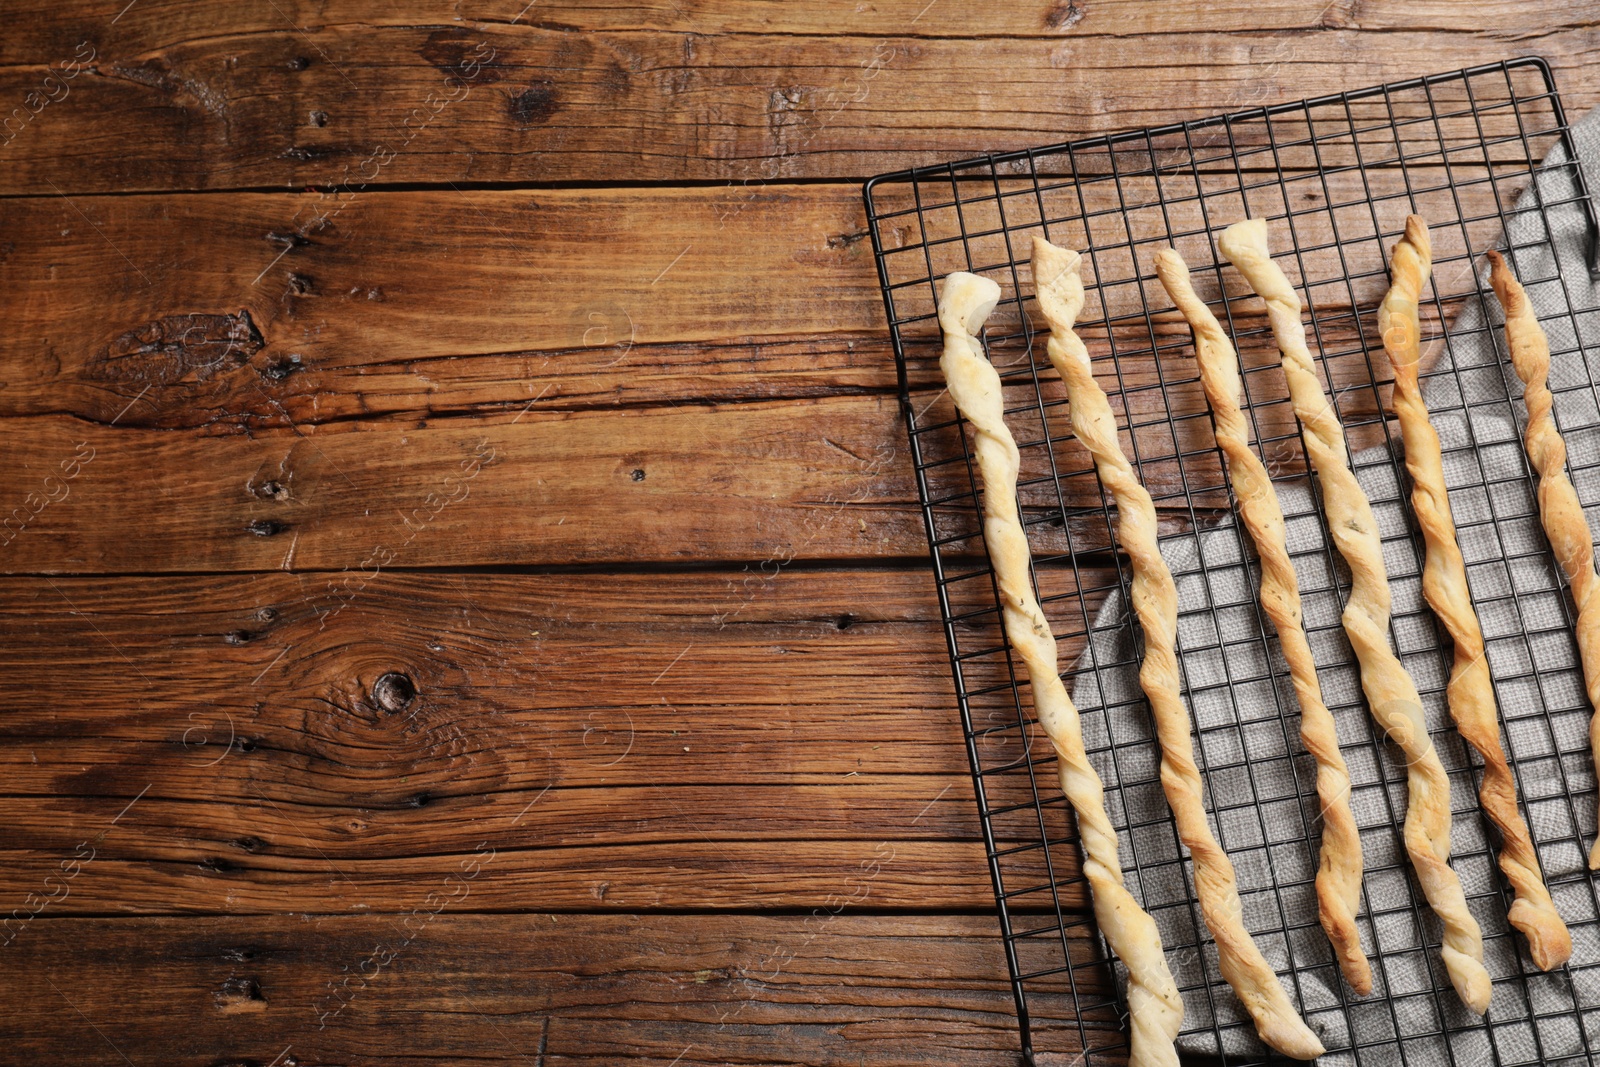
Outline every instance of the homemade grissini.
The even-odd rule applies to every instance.
[[[1333,947],[1346,981],[1359,994],[1371,993],[1372,972],[1363,951],[1355,919],[1359,903],[1363,865],[1360,839],[1350,804],[1350,777],[1339,747],[1334,718],[1324,702],[1304,626],[1297,577],[1287,549],[1285,522],[1269,473],[1249,444],[1247,427],[1238,403],[1242,387],[1238,356],[1219,322],[1191,286],[1189,270],[1178,252],[1168,248],[1156,254],[1157,276],[1193,331],[1196,356],[1216,438],[1224,456],[1240,517],[1256,548],[1261,565],[1260,603],[1277,631],[1301,711],[1301,738],[1317,764],[1317,788],[1323,820],[1319,867],[1315,882],[1321,923]]]
[[[1596,573],[1592,535],[1580,501],[1565,471],[1566,446],[1552,415],[1553,397],[1547,384],[1550,361],[1548,342],[1524,290],[1498,253],[1490,250],[1491,283],[1505,312],[1505,330],[1511,361],[1523,384],[1527,421],[1523,444],[1538,477],[1537,497],[1542,525],[1560,566],[1567,577],[1578,612],[1576,634],[1588,697],[1595,710],[1590,727],[1591,747],[1600,768],[1600,576]],[[1600,840],[1596,840],[1589,857],[1590,869],[1600,869]]]
[[[1527,937],[1532,959],[1543,971],[1565,964],[1572,951],[1571,938],[1544,883],[1538,856],[1518,807],[1516,784],[1501,744],[1497,707],[1481,627],[1472,603],[1445,482],[1440,441],[1422,397],[1419,381],[1420,345],[1419,299],[1431,269],[1431,248],[1425,221],[1411,214],[1391,257],[1391,286],[1378,312],[1378,325],[1394,374],[1393,405],[1402,431],[1406,464],[1413,481],[1411,504],[1426,543],[1422,593],[1453,641],[1453,667],[1447,690],[1448,707],[1460,733],[1484,759],[1484,770],[1479,793],[1481,806],[1502,834],[1499,866],[1516,893],[1508,920]]]
[[[1023,661],[1030,682],[1036,715],[1056,752],[1062,789],[1076,814],[1093,907],[1100,930],[1127,969],[1131,1035],[1130,1064],[1134,1067],[1178,1067],[1174,1043],[1182,1021],[1183,1003],[1167,964],[1157,926],[1124,886],[1116,834],[1105,811],[1102,782],[1085,753],[1078,714],[1057,672],[1057,650],[1052,631],[1035,597],[1030,578],[1030,549],[1018,515],[1016,492],[1020,453],[1003,419],[1002,385],[977,336],[1001,293],[994,281],[959,271],[945,278],[937,311],[944,342],[940,365],[953,401],[975,430],[975,453],[983,484],[984,534],[1002,598],[1004,628],[1012,646]]]
[[[1046,353],[1067,386],[1072,430],[1093,456],[1100,481],[1115,499],[1118,513],[1118,540],[1132,561],[1131,603],[1145,633],[1145,654],[1140,673],[1140,683],[1152,707],[1161,748],[1161,781],[1181,839],[1192,855],[1198,899],[1204,919],[1217,944],[1221,972],[1248,1010],[1263,1041],[1283,1054],[1302,1060],[1318,1057],[1325,1048],[1300,1017],[1279,980],[1244,927],[1233,866],[1213,835],[1202,802],[1202,782],[1194,761],[1190,717],[1181,693],[1176,653],[1177,597],[1174,581],[1158,547],[1155,509],[1121,449],[1110,404],[1093,375],[1088,353],[1073,328],[1084,299],[1078,254],[1034,237],[1032,267],[1041,312],[1051,329]]]
[[[1231,225],[1218,240],[1223,255],[1245,276],[1254,291],[1265,300],[1294,411],[1300,421],[1305,448],[1322,487],[1324,513],[1334,543],[1349,566],[1353,585],[1341,620],[1358,659],[1361,682],[1372,716],[1405,755],[1409,802],[1404,828],[1404,842],[1426,897],[1443,925],[1442,957],[1456,992],[1471,1010],[1481,1015],[1489,1005],[1493,987],[1484,963],[1481,930],[1469,911],[1461,884],[1449,864],[1451,811],[1449,781],[1428,732],[1416,687],[1389,645],[1390,594],[1379,532],[1366,495],[1349,466],[1343,426],[1317,374],[1307,348],[1298,295],[1268,253],[1266,220],[1253,219]]]

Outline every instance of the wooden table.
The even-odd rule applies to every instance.
[[[1040,0],[996,10],[939,0],[823,4],[478,0],[400,6],[364,0],[10,0],[0,41],[0,288],[9,315],[0,343],[5,667],[0,1061],[33,1064],[1004,1064],[1016,1061],[1015,1022],[900,419],[858,181],[886,169],[1282,100],[1531,53],[1549,57],[1574,116],[1600,101],[1600,22],[1591,3],[1218,2]]]

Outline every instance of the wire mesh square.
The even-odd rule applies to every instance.
[[[1487,248],[1504,247],[1529,290],[1556,292],[1565,311],[1546,316],[1557,410],[1582,427],[1600,424],[1596,374],[1562,278],[1530,253],[1549,241],[1549,219],[1579,211],[1594,263],[1595,218],[1548,64],[1519,59],[1351,92],[1037,149],[881,175],[865,186],[903,407],[1027,1063],[1121,1063],[1127,1056],[1122,1002],[1105,943],[1094,933],[1073,820],[1011,654],[982,534],[981,490],[969,430],[944,389],[938,367],[937,284],[955,269],[992,277],[1003,290],[983,337],[1021,455],[1018,492],[1037,594],[1060,642],[1063,676],[1078,700],[1089,691],[1085,744],[1105,783],[1128,884],[1157,920],[1187,1004],[1181,1049],[1199,1061],[1243,1065],[1269,1062],[1241,1005],[1220,978],[1214,945],[1198,914],[1190,870],[1160,791],[1157,750],[1144,697],[1115,683],[1137,669],[1142,637],[1126,612],[1130,571],[1116,548],[1113,511],[1086,451],[1071,436],[1064,389],[1036,346],[1031,284],[1024,284],[1032,235],[1083,252],[1087,300],[1077,326],[1108,394],[1125,450],[1157,508],[1164,549],[1187,537],[1193,558],[1179,564],[1179,646],[1208,813],[1238,875],[1246,922],[1337,1064],[1583,1062],[1600,1041],[1600,907],[1582,845],[1595,832],[1595,781],[1585,736],[1590,708],[1576,674],[1571,603],[1539,531],[1532,481],[1519,442],[1520,400],[1498,359],[1492,367],[1453,357],[1459,345],[1493,344],[1494,319],[1476,268]],[[1574,962],[1548,975],[1537,971],[1503,916],[1512,897],[1494,865],[1497,843],[1476,803],[1480,763],[1442,716],[1450,640],[1427,610],[1396,611],[1391,636],[1427,703],[1461,825],[1452,865],[1484,930],[1486,960],[1497,986],[1489,1016],[1479,1020],[1459,1004],[1438,959],[1438,921],[1425,906],[1398,833],[1407,799],[1404,766],[1374,733],[1361,699],[1330,700],[1355,791],[1366,865],[1360,923],[1378,985],[1359,999],[1345,986],[1318,922],[1314,884],[1320,835],[1314,765],[1299,742],[1293,688],[1257,599],[1255,558],[1231,517],[1230,492],[1194,361],[1189,330],[1155,279],[1153,253],[1175,246],[1238,347],[1254,444],[1279,486],[1305,600],[1305,628],[1328,693],[1359,693],[1338,613],[1349,583],[1321,521],[1319,504],[1261,304],[1231,271],[1223,271],[1214,239],[1230,222],[1267,217],[1277,258],[1304,301],[1308,333],[1343,421],[1359,477],[1382,518],[1385,558],[1398,604],[1417,603],[1423,553],[1400,449],[1390,429],[1391,381],[1374,311],[1388,287],[1387,257],[1409,213],[1423,214],[1433,239],[1432,298],[1423,301],[1423,335],[1445,353],[1423,378],[1435,420],[1459,418],[1481,435],[1444,459],[1474,602],[1485,613],[1485,640],[1509,742],[1508,755],[1553,895],[1575,941]],[[1600,501],[1600,448],[1568,463],[1585,502]],[[1534,178],[1557,171],[1577,193],[1545,195]],[[1483,411],[1517,411],[1477,427]]]

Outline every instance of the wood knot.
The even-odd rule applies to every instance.
[[[92,376],[104,380],[136,382],[168,386],[189,378],[200,380],[245,363],[266,344],[246,308],[235,314],[182,314],[165,316],[126,331],[112,339],[86,369]]]
[[[262,994],[258,980],[252,977],[230,977],[224,981],[221,987],[213,996],[219,1010],[226,1014],[266,1012],[267,1007],[266,1000]]]
[[[1083,20],[1085,12],[1082,6],[1074,0],[1057,0],[1045,17],[1044,24],[1046,29],[1060,31],[1069,30]]]
[[[409,676],[398,672],[386,672],[374,682],[371,692],[371,701],[377,707],[392,714],[405,710],[413,701],[417,694],[416,686]]]
[[[1318,25],[1324,29],[1348,29],[1359,28],[1357,21],[1360,0],[1335,0],[1323,10]]]
[[[524,129],[548,123],[561,106],[559,98],[551,81],[541,79],[531,83],[530,87],[509,97],[507,107],[508,116],[519,127]]]
[[[279,382],[304,369],[302,355],[295,353],[276,357],[269,361],[260,371],[261,377],[270,381]]]
[[[287,528],[285,523],[270,519],[257,519],[252,521],[245,526],[245,532],[260,537],[270,537],[280,533]]]
[[[504,65],[497,60],[497,49],[480,39],[465,26],[438,30],[431,32],[417,54],[452,80],[485,85],[503,80]]]

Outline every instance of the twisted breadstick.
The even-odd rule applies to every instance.
[[[976,430],[976,455],[984,487],[984,533],[1002,597],[1004,626],[1011,645],[1022,659],[1031,684],[1036,714],[1057,754],[1061,786],[1076,814],[1084,856],[1084,867],[1099,928],[1128,971],[1132,1067],[1178,1067],[1174,1042],[1181,1025],[1183,1004],[1167,964],[1156,925],[1124,886],[1115,832],[1105,812],[1102,783],[1085,752],[1078,715],[1057,672],[1057,650],[1052,631],[1035,598],[1030,581],[1030,549],[1018,517],[1016,491],[1019,462],[1018,450],[1003,420],[1002,386],[976,335],[998,300],[999,288],[993,281],[960,271],[945,279],[937,311],[945,342],[940,364],[953,401]]]
[[[1241,379],[1237,355],[1221,325],[1193,290],[1187,265],[1174,249],[1157,252],[1156,267],[1160,281],[1193,330],[1197,363],[1209,403],[1216,440],[1224,455],[1242,521],[1256,546],[1261,566],[1260,602],[1278,633],[1301,710],[1301,738],[1317,764],[1317,789],[1323,817],[1323,832],[1316,884],[1320,921],[1331,942],[1347,982],[1359,994],[1371,993],[1372,977],[1355,922],[1363,866],[1360,839],[1349,802],[1350,778],[1339,747],[1334,718],[1323,701],[1314,661],[1302,623],[1302,609],[1295,571],[1287,550],[1285,523],[1268,471],[1249,446],[1246,424],[1239,407]]]
[[[1420,330],[1418,307],[1421,289],[1431,270],[1431,249],[1426,223],[1412,214],[1391,258],[1392,285],[1378,311],[1378,324],[1394,373],[1393,403],[1403,434],[1406,462],[1413,481],[1411,503],[1425,540],[1426,554],[1422,585],[1425,598],[1453,638],[1453,669],[1447,692],[1449,708],[1460,732],[1485,761],[1479,801],[1502,835],[1499,865],[1517,895],[1509,911],[1509,921],[1526,935],[1535,965],[1547,971],[1566,962],[1572,951],[1571,938],[1543,882],[1538,856],[1517,805],[1516,785],[1500,741],[1497,707],[1480,624],[1471,601],[1463,557],[1458,545],[1443,472],[1441,447],[1419,388]]]
[[[1161,780],[1181,838],[1192,854],[1198,896],[1203,916],[1217,944],[1221,971],[1249,1012],[1264,1043],[1297,1059],[1314,1059],[1325,1049],[1299,1016],[1280,982],[1244,927],[1232,864],[1213,836],[1202,803],[1202,782],[1193,757],[1190,716],[1181,696],[1176,653],[1177,603],[1175,583],[1159,551],[1154,506],[1121,450],[1109,401],[1095,380],[1086,348],[1072,329],[1084,301],[1078,254],[1034,237],[1032,266],[1040,307],[1051,331],[1046,353],[1067,386],[1073,431],[1094,457],[1097,473],[1118,504],[1118,540],[1133,562],[1131,602],[1144,630],[1146,650],[1140,673],[1140,683],[1152,707],[1162,750]]]
[[[1482,933],[1468,910],[1462,886],[1449,865],[1451,815],[1449,781],[1428,733],[1416,687],[1389,645],[1390,594],[1378,531],[1367,497],[1349,467],[1343,427],[1323,388],[1306,345],[1298,295],[1268,253],[1266,220],[1254,219],[1230,225],[1218,242],[1222,252],[1265,301],[1308,456],[1322,484],[1324,511],[1333,540],[1351,570],[1352,588],[1341,620],[1359,661],[1361,682],[1373,717],[1406,756],[1409,802],[1404,831],[1404,841],[1425,895],[1444,926],[1442,956],[1452,983],[1464,1003],[1479,1015],[1487,1009],[1492,991],[1490,978],[1482,963]]]
[[[1596,710],[1590,725],[1591,747],[1600,768],[1600,577],[1596,573],[1592,535],[1576,491],[1565,472],[1566,446],[1552,415],[1553,397],[1546,383],[1550,364],[1548,341],[1521,286],[1498,253],[1490,251],[1491,283],[1505,311],[1507,341],[1513,366],[1523,382],[1527,417],[1524,445],[1539,478],[1537,494],[1542,523],[1555,555],[1568,580],[1578,612],[1576,632],[1589,700]],[[1600,869],[1600,840],[1596,841],[1589,856],[1590,869]]]

